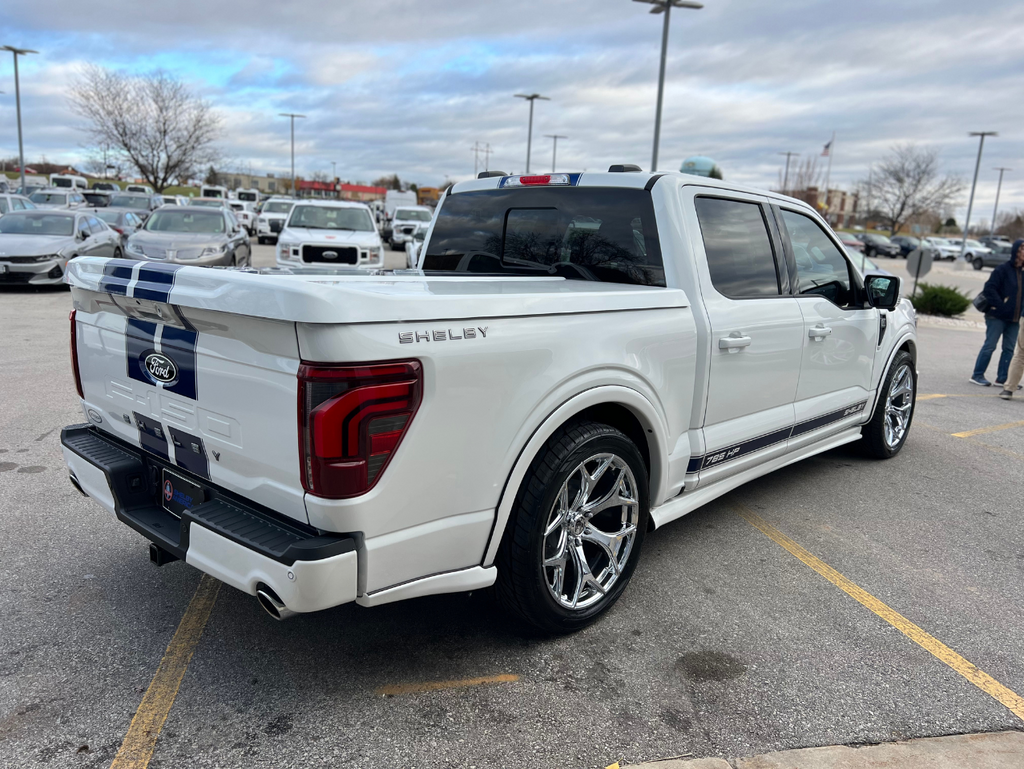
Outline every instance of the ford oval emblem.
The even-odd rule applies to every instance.
[[[145,367],[148,373],[156,380],[163,383],[170,383],[175,381],[178,377],[177,365],[168,357],[160,353],[154,352],[149,354],[145,358]]]
[[[324,259],[335,259],[338,257],[338,253],[334,251],[323,251],[322,255]]]

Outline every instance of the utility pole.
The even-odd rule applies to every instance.
[[[489,143],[485,143],[485,149],[483,150],[485,159],[484,161],[485,167],[485,171],[489,170],[489,157],[492,152]]]
[[[545,137],[553,139],[552,171],[553,173],[556,169],[556,165],[557,145],[558,139],[566,139],[570,137],[563,135],[545,135]]]
[[[798,157],[800,153],[790,152],[781,152],[777,154],[786,156],[786,161],[783,185],[782,194],[788,194],[788,179],[791,157]]]
[[[470,148],[474,155],[474,179],[478,174],[479,156],[480,152],[485,151],[480,145],[479,141],[476,141],[473,147]]]
[[[983,149],[984,141],[986,136],[998,136],[998,132],[970,132],[969,136],[979,136],[979,147],[975,170],[972,184],[964,227],[960,254],[957,263],[956,269],[963,269],[964,265],[964,256],[966,249],[966,241],[968,237],[970,221],[978,176]]]
[[[532,138],[532,129],[534,106],[534,101],[538,99],[545,100],[550,100],[549,97],[542,96],[539,94],[535,93],[533,94],[513,94],[517,98],[523,98],[530,102],[529,120],[528,137],[525,174],[529,174],[530,170],[530,162]]]
[[[663,98],[670,16],[671,7],[684,8],[698,10],[704,7],[702,3],[689,0],[633,0],[637,2],[643,2],[655,5],[649,12],[654,15],[664,13],[662,41],[657,98],[651,170],[652,174],[657,171]]]
[[[6,50],[12,52],[14,60],[14,69],[16,92],[16,105],[19,151],[20,179],[20,186],[24,191],[25,183],[25,164],[24,157],[22,125],[20,103],[20,88],[18,64],[18,55],[36,54],[39,52],[28,49],[21,49],[8,45],[0,47],[0,50]]]
[[[305,118],[305,115],[290,113],[279,113],[279,116],[289,117],[291,124],[291,186],[293,196],[297,194],[296,186],[295,167],[294,138],[294,122],[296,118]]]
[[[997,186],[997,190],[990,232],[990,236],[994,234],[996,227],[996,217],[998,209],[1001,188],[1004,172],[1014,170],[1010,168],[999,167],[994,169],[999,171],[999,178]]]
[[[826,147],[829,159],[825,184],[825,221],[831,225],[830,214],[829,192],[830,178],[832,163],[832,158],[834,154],[835,135],[835,131],[833,131],[832,137],[829,143]]]
[[[333,180],[337,178],[336,169],[336,161],[331,161],[332,167],[332,180]]]

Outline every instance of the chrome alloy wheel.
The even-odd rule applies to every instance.
[[[552,597],[564,608],[575,610],[589,607],[601,600],[618,580],[630,557],[636,538],[640,511],[637,485],[633,472],[624,460],[614,454],[600,453],[582,462],[570,473],[560,489],[546,522],[542,550],[544,580]]]
[[[914,385],[910,364],[904,363],[892,378],[886,400],[884,426],[884,439],[887,447],[892,450],[899,445],[905,436],[909,426],[911,411],[913,407]]]

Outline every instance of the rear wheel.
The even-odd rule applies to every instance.
[[[975,270],[981,271],[984,265],[983,259],[979,258],[975,258],[972,263]]]
[[[116,247],[113,254],[113,258],[118,259],[122,258],[123,254],[121,249],[120,247]]]
[[[578,630],[593,622],[619,599],[637,564],[648,521],[647,469],[636,446],[622,432],[603,424],[581,421],[561,427],[548,441],[523,480],[499,551],[497,593],[501,602],[524,621],[547,632],[562,633]]]
[[[880,389],[880,394],[871,420],[862,430],[865,451],[872,457],[886,459],[893,457],[902,449],[910,430],[915,405],[917,380],[913,359],[907,351],[901,351],[896,355]]]

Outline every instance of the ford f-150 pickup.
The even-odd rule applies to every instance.
[[[916,318],[894,275],[860,275],[831,229],[810,207],[787,197],[687,175],[612,172],[484,177],[455,185],[443,196],[413,271],[227,270],[93,258],[70,262],[72,362],[86,423],[64,428],[62,442],[72,484],[148,540],[157,565],[179,559],[251,595],[276,619],[354,601],[367,607],[416,596],[490,587],[511,613],[550,632],[568,632],[590,623],[619,598],[639,560],[645,534],[776,468],[856,440],[875,458],[893,457],[907,441],[916,395]]]

